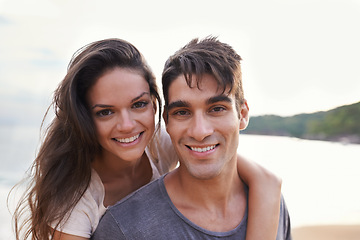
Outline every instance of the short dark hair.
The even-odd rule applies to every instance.
[[[220,42],[216,37],[209,36],[201,40],[195,38],[173,55],[169,57],[165,64],[162,76],[162,83],[165,105],[165,110],[167,110],[169,97],[168,94],[170,85],[175,79],[181,75],[184,75],[188,85],[191,86],[192,80],[192,76],[195,75],[197,86],[198,88],[202,77],[205,74],[210,74],[215,77],[220,88],[224,91],[229,86],[229,93],[234,93],[236,101],[236,108],[239,114],[240,112],[240,107],[244,102],[244,96],[242,84],[241,66],[240,65],[241,58],[232,47],[225,43]]]

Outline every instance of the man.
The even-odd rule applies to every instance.
[[[103,217],[92,239],[232,239],[245,239],[247,220],[247,196],[248,190],[239,177],[236,166],[237,160],[238,137],[239,131],[246,128],[248,121],[248,113],[249,109],[243,93],[241,76],[240,57],[230,46],[210,37],[198,42],[196,38],[168,59],[165,65],[162,81],[165,104],[163,116],[167,129],[180,160],[180,164],[177,169],[137,191],[110,209]],[[280,218],[277,239],[291,239],[289,216],[285,205],[282,199],[280,209]]]

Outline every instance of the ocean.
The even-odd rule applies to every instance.
[[[360,145],[352,144],[345,145],[341,143],[319,141],[303,140],[285,137],[247,135],[241,135],[238,151],[245,156],[261,164],[282,178],[283,182],[282,187],[282,192],[290,214],[292,227],[298,227],[312,225],[340,224],[360,224],[360,191],[358,191],[358,185],[360,182]]]
[[[256,161],[281,177],[283,181],[282,192],[290,214],[292,227],[297,227],[310,225],[335,224],[360,224],[360,193],[357,186],[360,182],[360,145],[306,140],[284,137],[249,135],[241,134],[238,152],[247,158]],[[30,126],[14,126],[12,127],[0,127],[0,157],[1,161],[0,178],[0,240],[14,239],[11,223],[11,216],[7,208],[6,200],[11,187],[19,181],[32,162],[39,144],[39,128]],[[15,201],[11,201],[12,208]]]

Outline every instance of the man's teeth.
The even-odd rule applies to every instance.
[[[121,139],[115,138],[115,140],[121,143],[129,143],[134,141],[139,138],[140,134],[137,135],[129,138],[125,138]]]
[[[211,146],[210,146],[202,148],[194,147],[190,147],[192,151],[201,152],[203,152],[208,151],[213,149],[217,146],[215,145]]]

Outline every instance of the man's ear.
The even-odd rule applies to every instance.
[[[164,105],[164,108],[162,116],[165,123],[166,126],[168,122],[168,113],[166,108]]]
[[[249,122],[249,108],[246,100],[243,101],[245,102],[241,105],[240,110],[240,123],[239,130],[244,130],[247,126]]]

